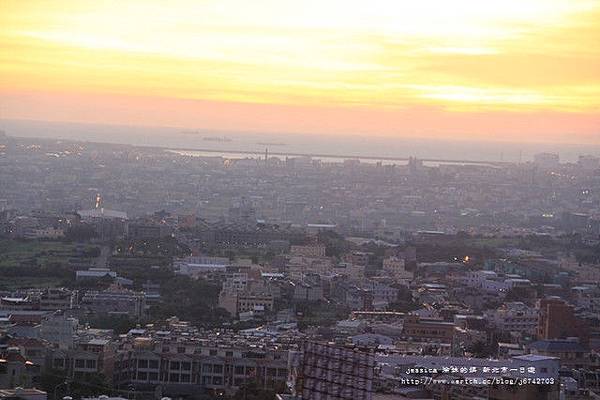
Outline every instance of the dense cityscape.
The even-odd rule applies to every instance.
[[[0,398],[45,399],[299,399],[584,399],[600,397],[600,158],[582,154],[577,162],[561,162],[559,154],[542,153],[521,162],[428,162],[412,157],[406,162],[349,159],[333,161],[307,156],[254,156],[202,155],[159,148],[62,140],[13,137],[7,132],[0,135]]]

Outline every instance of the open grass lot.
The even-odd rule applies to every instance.
[[[34,277],[26,276],[24,277],[3,277],[0,280],[0,290],[5,290],[9,291],[21,289],[34,288],[39,288],[56,287],[60,286],[62,282],[60,278],[48,277]]]
[[[574,251],[578,249],[586,251],[588,247],[582,243],[575,236],[568,236],[556,237],[529,235],[531,236],[506,238],[469,238],[463,241],[463,245],[481,248],[517,248],[525,250],[529,250],[538,252],[547,257],[554,257],[561,253],[565,253],[570,251]]]
[[[0,240],[0,268],[5,267],[17,267],[23,265],[40,266],[44,266],[56,263],[66,264],[70,258],[81,257],[82,250],[86,250],[92,246],[78,247],[74,244],[56,241],[44,241],[30,240],[26,241],[12,240]]]

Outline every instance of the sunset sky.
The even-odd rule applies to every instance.
[[[102,1],[70,0],[0,0],[0,119],[24,119],[203,128],[244,131],[369,134],[385,136],[600,143],[600,1],[576,0],[437,0],[404,1],[400,0],[238,0]]]

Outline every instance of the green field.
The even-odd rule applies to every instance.
[[[464,241],[467,244],[476,247],[506,248],[518,246],[520,242],[518,238],[470,238]]]
[[[56,287],[60,286],[62,282],[60,278],[46,277],[3,277],[0,281],[0,290],[14,290],[32,288],[39,288]]]
[[[26,241],[10,240],[0,240],[0,267],[17,267],[23,265],[45,266],[54,263],[68,263],[69,258],[73,258],[78,256],[77,248],[74,244],[55,241],[46,241],[30,240]],[[94,246],[87,246],[83,249],[88,249]]]

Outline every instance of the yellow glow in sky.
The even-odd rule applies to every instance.
[[[270,105],[304,109],[312,119],[327,116],[330,108],[372,110],[371,118],[381,118],[381,112],[404,112],[411,107],[436,113],[491,116],[479,119],[481,132],[500,115],[520,121],[517,126],[526,127],[531,114],[550,116],[564,125],[555,126],[583,136],[585,141],[599,141],[600,73],[600,0],[507,0],[492,2],[478,0],[416,1],[388,0],[267,0],[245,1],[221,0],[119,1],[53,0],[0,0],[0,94],[7,97],[3,118],[44,118],[69,108],[68,95],[87,96],[97,104],[101,96],[134,96],[128,106],[145,108],[155,99],[187,99],[214,102],[227,108],[229,104],[260,104],[267,113]],[[163,116],[151,122],[225,128],[220,122],[169,117],[168,110],[162,110]],[[98,122],[147,123],[112,112],[92,118]],[[56,95],[55,112],[32,101],[32,92]],[[411,131],[444,131],[443,126],[436,126],[424,112],[421,130],[417,118],[412,121]],[[321,131],[339,131],[353,129],[333,121],[325,121]],[[400,134],[402,129],[393,118],[394,128],[379,127],[378,134]],[[241,118],[249,129],[269,129],[268,125]],[[273,129],[299,130],[281,120]],[[529,133],[543,136],[543,128],[538,126]],[[468,123],[470,132],[478,129],[476,124]]]

